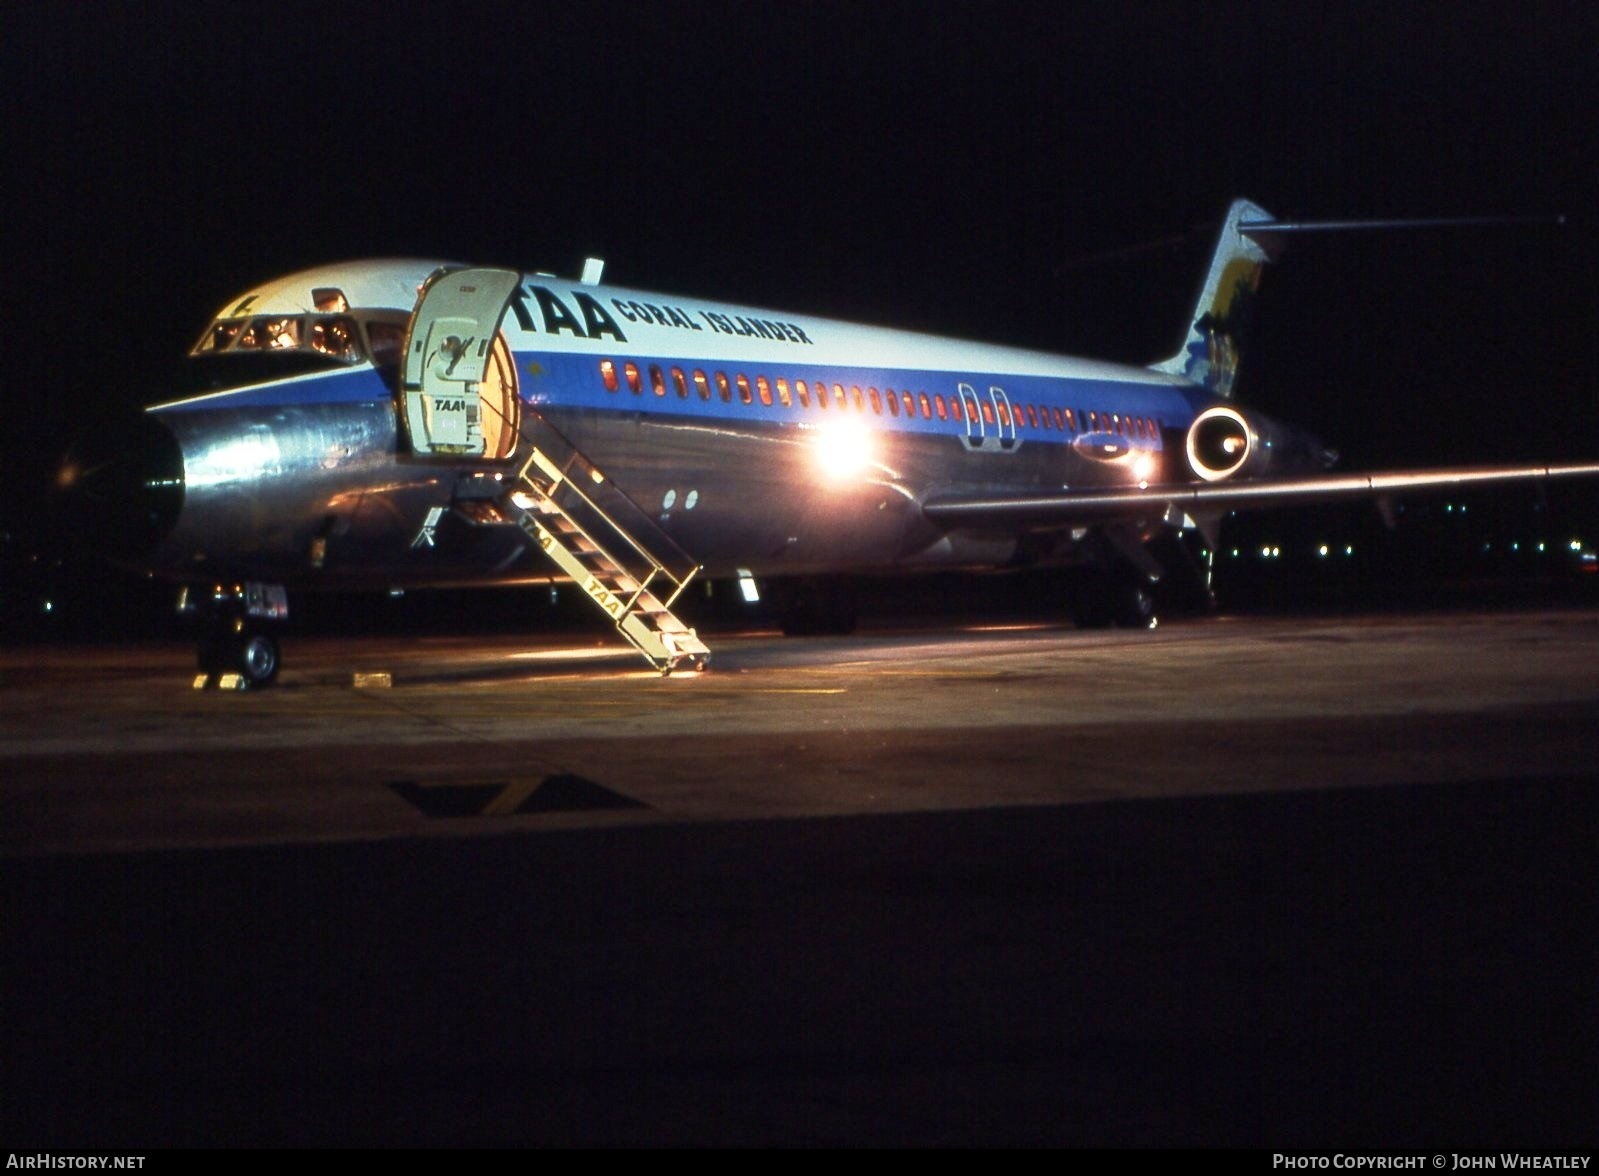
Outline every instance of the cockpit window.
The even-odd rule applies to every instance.
[[[313,319],[310,326],[309,342],[313,349],[341,360],[350,361],[362,358],[358,333],[354,320],[346,315],[333,317]]]
[[[246,326],[234,344],[235,348],[247,350],[293,350],[300,346],[302,319],[297,317],[260,317],[253,320]]]
[[[233,343],[244,324],[244,320],[221,320],[214,324],[194,349],[195,352],[206,351],[224,351]]]
[[[403,321],[396,323],[369,320],[366,324],[368,337],[374,363],[380,367],[398,364],[404,345],[406,325]]]
[[[209,327],[190,353],[195,356],[248,352],[308,351],[350,364],[366,361],[368,357],[355,319],[348,314],[305,314],[301,315],[266,315],[244,318],[218,320]]]

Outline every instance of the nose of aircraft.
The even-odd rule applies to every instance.
[[[76,547],[121,560],[135,560],[154,551],[175,526],[184,501],[184,467],[181,447],[170,429],[157,418],[141,413],[137,419],[122,426],[104,429],[74,444],[55,470],[54,480],[64,517]]]

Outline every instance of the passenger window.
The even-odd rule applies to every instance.
[[[752,403],[753,397],[749,381],[746,376],[741,373],[736,375],[736,382],[739,392],[741,402],[746,405]]]
[[[885,390],[886,402],[891,416],[898,417],[899,413],[899,400],[895,393],[890,390]]]
[[[934,394],[933,401],[937,418],[942,421],[946,419],[946,403],[942,394]],[[926,415],[926,395],[924,392],[923,397],[923,414]]]
[[[841,383],[833,383],[834,404],[836,408],[842,409],[847,408],[847,396]]]
[[[693,375],[693,380],[699,399],[707,402],[710,398],[709,383],[706,374],[701,370],[694,370]]]
[[[860,412],[865,412],[865,399],[861,389],[858,385],[851,385],[851,392],[856,410]]]
[[[629,361],[624,364],[624,375],[630,391],[634,394],[640,394],[642,390],[642,381],[637,365]]]
[[[731,384],[725,372],[717,371],[714,376],[719,396],[723,402],[730,403],[732,399]]]
[[[674,367],[671,371],[673,383],[676,393],[679,398],[687,398],[688,394],[687,382],[682,368]]]
[[[882,402],[878,389],[871,387],[868,390],[871,407],[874,414],[881,415],[882,411]],[[859,396],[858,389],[855,395]]]
[[[802,379],[796,381],[795,386],[799,403],[803,407],[809,408],[809,393],[807,381]]]
[[[924,419],[931,419],[932,415],[930,398],[927,393],[923,392],[919,394],[920,415]]]
[[[650,365],[649,372],[652,390],[656,396],[665,397],[667,389],[663,370],[657,365]]]
[[[991,402],[985,402],[981,404],[981,412],[984,422],[988,424],[995,424],[995,416],[993,406]]]
[[[602,359],[598,365],[604,386],[608,392],[617,392],[619,387],[615,366],[611,359]]]
[[[781,406],[786,407],[791,407],[791,400],[788,381],[783,377],[776,378],[776,387],[778,400]]]
[[[773,403],[770,384],[767,378],[763,375],[759,375],[756,380],[756,386],[760,401],[763,406],[769,406]]]

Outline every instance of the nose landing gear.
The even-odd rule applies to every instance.
[[[265,688],[276,680],[281,663],[281,652],[269,626],[287,617],[287,596],[282,586],[250,583],[216,586],[207,593],[185,588],[179,598],[179,613],[197,613],[199,624],[196,689],[210,688],[244,690]]]

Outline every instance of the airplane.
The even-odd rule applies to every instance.
[[[672,609],[695,576],[765,583],[788,634],[849,632],[855,609],[840,575],[1051,566],[1084,568],[1068,606],[1079,625],[1154,626],[1153,584],[1182,570],[1171,536],[1196,529],[1214,550],[1219,519],[1233,511],[1472,486],[1599,475],[1599,463],[1332,473],[1336,454],[1308,433],[1235,402],[1239,337],[1264,269],[1288,234],[1389,222],[1285,222],[1243,198],[1230,205],[1180,348],[1145,368],[606,285],[594,258],[578,279],[425,260],[365,260],[298,272],[246,290],[221,307],[188,355],[192,393],[145,409],[131,462],[99,478],[133,564],[180,584],[180,607],[200,618],[198,685],[266,686],[281,668],[275,628],[287,618],[289,592],[574,581],[658,671],[706,668],[711,651]],[[92,484],[90,462],[63,468],[61,484]]]

